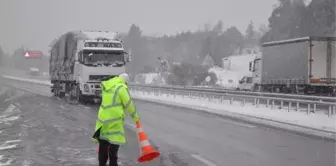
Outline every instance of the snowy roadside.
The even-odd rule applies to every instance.
[[[195,99],[183,98],[179,96],[175,98],[172,96],[167,96],[165,95],[159,96],[152,94],[145,94],[132,91],[131,93],[134,98],[169,105],[173,105],[183,107],[190,108],[194,110],[205,111],[205,112],[218,115],[237,119],[253,123],[262,124],[273,127],[287,130],[295,132],[312,136],[316,136],[329,139],[336,140],[336,116],[329,117],[321,112],[317,112],[313,114],[307,115],[301,112],[292,111],[288,112],[288,108],[284,107],[283,109],[271,109],[261,105],[259,108],[256,108],[250,104],[247,104],[243,107],[238,104],[234,104],[230,105],[229,101],[225,101],[219,105],[219,101],[214,100],[211,102],[204,100]],[[27,82],[46,85],[50,85],[50,81],[45,81],[28,79],[24,78],[19,78],[11,76],[7,76],[3,75],[3,77],[11,79],[16,80]]]
[[[292,111],[288,112],[287,108],[279,109],[271,109],[261,105],[257,108],[251,104],[247,104],[243,107],[238,104],[230,104],[228,100],[220,104],[219,101],[214,100],[210,102],[211,101],[197,99],[183,98],[180,96],[169,96],[163,95],[159,96],[157,95],[132,91],[131,90],[131,94],[134,98],[147,101],[190,108],[194,110],[203,111],[209,113],[227,117],[229,117],[249,122],[268,125],[278,128],[292,131],[312,136],[316,136],[336,140],[336,116],[329,117],[322,112],[318,112],[313,114],[307,115],[301,112]]]
[[[19,121],[21,114],[21,110],[17,107],[18,103],[13,103],[13,99],[22,96],[22,93],[17,93],[9,92],[8,88],[0,85],[0,165],[3,166],[11,165],[15,165],[19,163],[18,159],[19,155],[18,151],[19,151],[23,148],[20,146],[21,142],[20,121]]]

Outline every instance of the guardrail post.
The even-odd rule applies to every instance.
[[[245,106],[246,103],[246,99],[244,97],[243,100],[242,106]]]
[[[313,109],[314,114],[316,111],[316,104],[314,102]]]
[[[269,99],[267,99],[266,107],[268,108],[269,106]]]
[[[283,101],[281,101],[281,104],[280,109],[283,109]]]
[[[296,111],[300,111],[299,106],[300,108],[300,105],[298,101],[296,104]]]
[[[292,102],[289,102],[288,105],[288,112],[290,112],[292,104]]]
[[[230,103],[232,106],[233,102],[233,97],[231,97],[230,99]]]
[[[220,103],[223,103],[224,97],[225,96],[220,96]]]
[[[256,107],[257,103],[257,98],[254,98],[254,104]]]
[[[274,109],[275,105],[275,100],[273,98],[272,103],[271,109]]]
[[[328,117],[331,117],[331,114],[332,110],[330,109],[332,109],[330,104],[328,111]]]
[[[308,104],[307,111],[307,115],[311,114],[310,113],[310,104]]]
[[[336,112],[336,106],[333,106],[333,113],[335,116]]]

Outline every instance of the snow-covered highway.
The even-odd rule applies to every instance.
[[[335,142],[331,141],[308,137],[253,124],[246,123],[181,107],[163,105],[136,99],[136,104],[146,131],[149,137],[162,153],[162,158],[148,165],[175,165],[200,166],[206,165],[211,166],[246,166],[281,166],[285,165],[306,166],[331,166],[335,165]],[[36,165],[44,164],[49,165],[95,165],[97,157],[90,139],[97,111],[96,106],[71,104],[65,101],[57,99],[51,96],[49,87],[35,84],[2,79],[2,85],[0,118],[0,149],[1,153],[0,163],[14,162],[29,163]],[[130,121],[126,121],[127,126],[128,144],[122,148],[122,162],[132,164],[139,152],[134,130]],[[18,144],[15,148],[3,148],[13,144]],[[9,117],[12,117],[12,121],[8,121]]]

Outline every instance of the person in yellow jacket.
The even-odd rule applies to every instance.
[[[139,116],[136,110],[128,90],[127,82],[129,78],[127,74],[123,73],[118,76],[108,78],[108,79],[103,81],[100,85],[102,90],[102,97],[101,104],[99,109],[95,127],[95,132],[92,138],[93,141],[99,143],[99,150],[98,154],[99,166],[105,166],[109,156],[109,166],[118,166],[117,159],[118,161],[118,152],[119,146],[126,143],[124,128],[124,123],[125,115],[124,110],[127,111],[133,120],[135,122],[139,120]]]

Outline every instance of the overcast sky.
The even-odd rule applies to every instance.
[[[5,52],[11,52],[22,45],[29,48],[47,52],[49,43],[56,37],[70,30],[107,30],[123,32],[127,32],[131,24],[134,23],[140,27],[145,34],[155,35],[170,34],[187,30],[196,30],[203,27],[204,23],[209,23],[214,24],[219,20],[223,20],[224,28],[235,26],[244,33],[249,20],[253,20],[256,25],[263,24],[268,24],[267,20],[270,15],[277,0],[0,0],[0,44]]]

